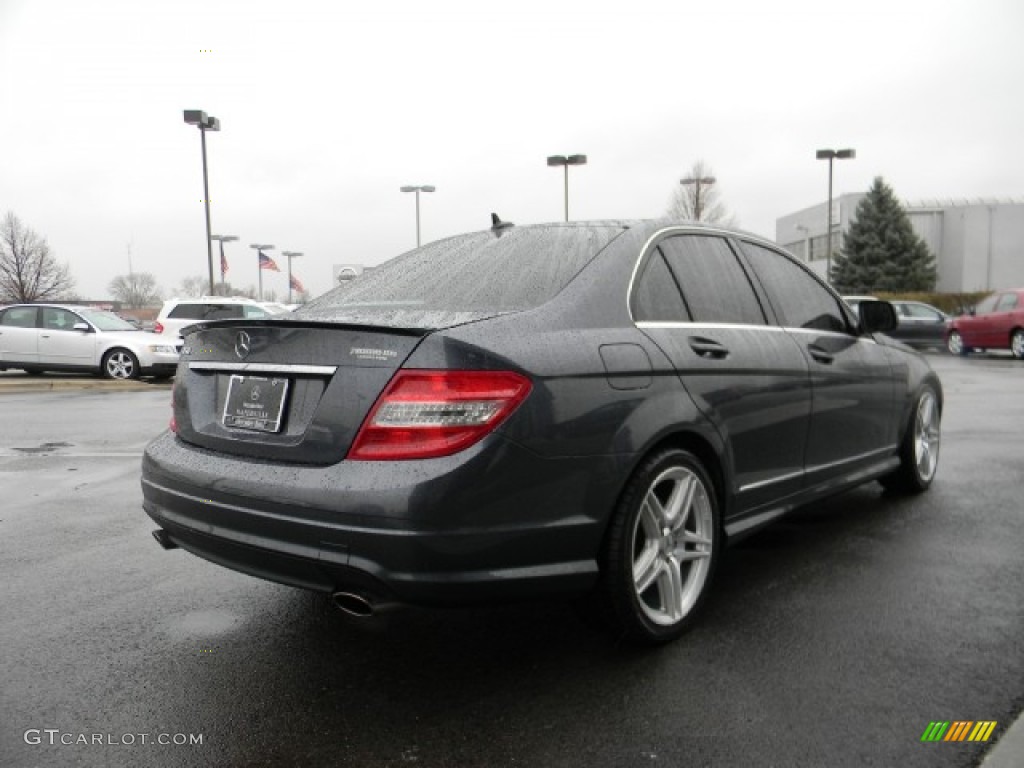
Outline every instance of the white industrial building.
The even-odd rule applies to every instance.
[[[969,200],[929,200],[903,203],[915,231],[926,243],[935,256],[938,276],[936,291],[953,293],[1024,287],[1024,202],[1014,200],[973,199]],[[827,202],[776,219],[776,241],[796,256],[808,262],[819,275],[826,273],[826,237],[828,206]],[[833,198],[833,254],[840,254],[843,236],[855,217],[856,208],[865,193],[852,193]]]

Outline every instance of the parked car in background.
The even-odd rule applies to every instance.
[[[966,355],[973,350],[984,351],[990,349],[1009,349],[1015,358],[1024,360],[1024,289],[997,292],[978,303],[976,307],[965,314],[951,319],[948,326],[947,345],[951,354]]]
[[[525,598],[587,596],[618,636],[655,644],[675,638],[692,624],[706,598],[725,543],[803,505],[873,479],[900,492],[924,492],[936,476],[943,389],[925,359],[882,335],[897,325],[891,304],[862,301],[859,318],[813,272],[768,241],[732,230],[663,222],[593,222],[516,227],[497,221],[492,229],[436,241],[403,255],[285,316],[204,323],[189,331],[173,396],[171,429],[146,446],[142,469],[143,507],[158,526],[157,541],[251,575],[330,594],[341,609],[365,617],[387,604],[458,605]]]
[[[270,317],[271,313],[254,300],[243,297],[223,297],[213,296],[194,298],[173,298],[164,302],[158,315],[153,329],[155,333],[163,334],[179,340],[182,328],[199,321],[243,318],[260,319]]]
[[[169,377],[175,374],[182,342],[140,330],[111,312],[81,306],[50,304],[22,304],[8,306],[0,311],[0,370],[15,368],[34,374],[50,371],[84,371],[96,373],[115,379],[133,379],[142,376]]]
[[[938,308],[922,302],[902,300],[894,300],[890,302],[896,310],[898,321],[898,326],[886,334],[915,348],[931,348],[945,350],[947,341],[947,324],[951,317]]]

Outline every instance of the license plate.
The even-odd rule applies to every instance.
[[[230,375],[222,422],[225,427],[275,433],[280,431],[288,384],[288,380],[284,378],[273,378],[238,375]]]

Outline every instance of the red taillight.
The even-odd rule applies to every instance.
[[[172,412],[169,424],[169,427],[172,433],[177,434],[178,432],[178,425],[175,414],[174,410],[175,402],[174,391],[172,387],[172,396],[171,400]]]
[[[495,429],[529,393],[531,386],[529,379],[517,373],[502,371],[451,371],[401,370],[393,379],[381,395],[356,437],[348,455],[350,460],[390,460],[432,458],[450,455],[471,446]]]
[[[163,325],[159,321],[155,321],[153,329],[153,333],[162,334],[165,330]]]

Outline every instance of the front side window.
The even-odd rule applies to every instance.
[[[788,327],[837,332],[849,332],[848,325],[838,299],[833,296],[816,277],[795,262],[778,252],[750,242],[742,242],[743,250],[748,256],[755,273],[769,295],[784,325]]]
[[[992,295],[977,304],[975,310],[975,314],[978,315],[991,314],[995,309],[998,298],[998,295]]]
[[[81,322],[81,319],[73,313],[60,308],[44,307],[42,310],[43,327],[50,330],[57,330],[70,331],[76,323]]]
[[[756,294],[746,273],[726,240],[721,237],[702,235],[683,235],[666,238],[658,245],[682,291],[684,299],[694,322],[764,325],[766,320]]]
[[[941,315],[931,308],[917,304],[904,304],[899,306],[905,316],[924,320],[935,321],[942,319]]]
[[[1001,295],[994,311],[1001,312],[1006,312],[1011,311],[1017,307],[1018,303],[1018,296],[1014,293],[1009,293]]]

